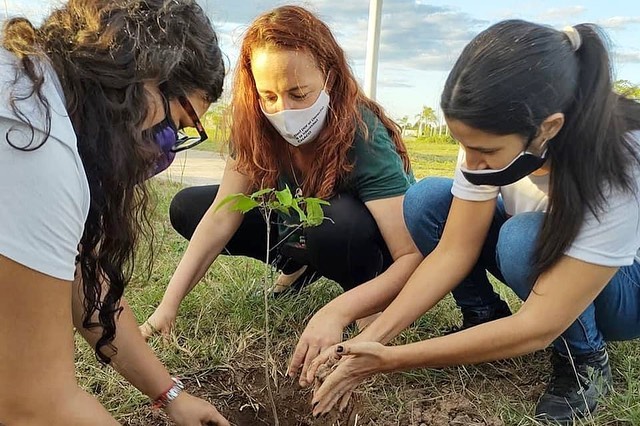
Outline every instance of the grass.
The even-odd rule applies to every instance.
[[[155,338],[149,343],[172,373],[182,377],[190,391],[211,401],[225,414],[240,419],[241,414],[268,407],[262,385],[254,381],[261,373],[264,339],[261,281],[265,269],[261,263],[244,258],[222,256],[182,304],[174,337],[170,342]],[[535,425],[531,417],[535,402],[544,388],[548,372],[548,351],[509,360],[472,366],[441,369],[420,369],[409,372],[376,377],[361,387],[358,396],[359,425]],[[298,391],[284,373],[288,359],[304,326],[313,313],[339,293],[336,283],[323,279],[297,297],[274,299],[270,308],[274,363],[271,367],[272,375],[282,392],[278,393],[280,409],[296,413],[281,418],[282,424],[346,424],[344,420],[314,422],[309,415],[309,391]],[[181,186],[165,182],[156,182],[157,206],[154,213],[155,253],[153,268],[149,275],[138,273],[125,293],[140,323],[153,312],[187,244],[173,231],[168,221],[168,203]],[[91,392],[125,425],[169,425],[164,416],[149,409],[147,399],[114,372],[97,364],[90,348],[78,339],[79,350],[76,363],[80,384]],[[611,344],[610,351],[616,385],[613,393],[605,399],[595,418],[579,424],[592,425],[640,425],[640,346],[635,342]],[[408,141],[417,178],[432,175],[452,175],[458,147],[448,144],[430,144]],[[397,338],[395,344],[414,342],[441,334],[442,330],[460,322],[459,315],[451,298],[447,297]],[[496,287],[514,310],[520,305],[514,293],[496,281]],[[242,425],[263,424],[256,420],[235,420]]]

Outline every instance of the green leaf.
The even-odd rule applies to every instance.
[[[327,201],[319,198],[311,197],[307,197],[309,198],[304,198],[304,201],[308,203],[309,202],[316,203],[322,205],[329,205],[331,204]]]
[[[273,188],[266,188],[259,190],[251,194],[250,197],[255,200],[256,199],[261,197],[265,195],[275,191]]]
[[[290,207],[292,206],[293,198],[293,196],[288,185],[284,189],[280,191],[276,191],[275,193],[278,200],[283,206]]]
[[[307,217],[306,224],[308,226],[317,226],[323,223],[324,217],[324,213],[321,207],[321,204],[326,204],[319,202],[324,200],[322,200],[311,198],[307,198],[309,199],[305,199],[306,207],[306,213]]]
[[[300,208],[298,199],[294,199],[294,200],[291,207],[298,214],[300,221],[300,222],[305,223],[307,220],[307,216],[301,208]]]
[[[236,194],[231,194],[224,198],[216,207],[214,211],[217,211],[223,207],[223,206],[232,202],[237,202],[238,199],[242,197],[246,197],[246,195],[242,193],[234,193]],[[233,207],[235,206],[231,206],[232,210],[236,210]]]
[[[289,207],[284,206],[279,203],[275,202],[277,203],[270,203],[270,208],[274,210],[282,213],[288,216],[292,216],[291,215],[289,208]]]
[[[237,201],[232,207],[233,210],[239,211],[243,213],[246,213],[251,210],[260,205],[259,203],[250,197],[243,194],[243,197],[238,197]]]

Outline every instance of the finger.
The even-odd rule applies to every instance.
[[[306,373],[306,379],[308,383],[312,383],[315,379],[317,372],[321,365],[326,363],[331,360],[336,360],[340,358],[336,356],[336,350],[334,345],[325,349],[317,355],[309,365],[308,369]]]
[[[304,361],[307,351],[308,347],[307,343],[302,340],[300,340],[297,345],[295,351],[289,364],[288,371],[288,375],[291,377],[295,377],[298,373]]]
[[[343,396],[339,405],[339,411],[342,412],[346,409],[350,401],[351,397],[353,393],[353,389],[348,390]]]
[[[318,400],[314,394],[315,403],[313,413],[316,416],[330,412],[331,410],[342,396],[349,390],[349,385],[343,381],[339,382],[334,386],[331,386],[330,380],[323,383],[318,391]],[[326,391],[322,388],[328,389]]]
[[[307,351],[299,382],[301,386],[305,387],[314,381],[314,376],[309,380],[307,372],[311,363],[316,357],[320,352],[320,347],[316,346],[310,346]]]
[[[145,340],[147,340],[153,335],[155,330],[151,324],[147,321],[145,321],[142,325],[138,326],[141,333]]]
[[[368,342],[344,342],[335,346],[335,352],[336,356],[341,357],[352,355],[375,355],[374,347],[376,346],[376,343]]]

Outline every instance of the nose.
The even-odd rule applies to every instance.
[[[475,152],[471,150],[466,150],[465,155],[465,160],[467,168],[471,170],[481,170],[489,168],[488,165],[484,159],[482,154]]]
[[[273,113],[275,113],[280,112],[284,110],[291,109],[291,106],[284,96],[279,96],[277,100],[277,101],[272,104]]]

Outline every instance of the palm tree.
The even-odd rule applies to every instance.
[[[426,127],[432,128],[437,122],[435,111],[433,108],[427,106],[423,106],[421,113],[416,114],[415,118],[418,119],[419,128],[418,133],[419,137],[420,136],[424,135]]]
[[[401,127],[401,134],[404,135],[406,129],[409,124],[409,117],[406,115],[397,120],[397,124]]]

